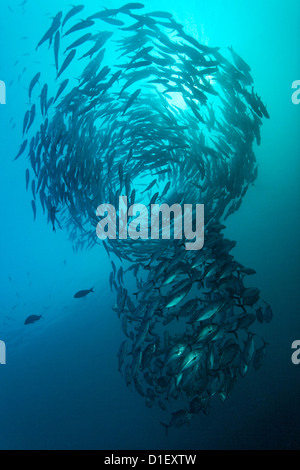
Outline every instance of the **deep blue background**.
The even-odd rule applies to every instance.
[[[26,159],[12,163],[20,143],[23,116],[28,104],[26,87],[39,65],[35,64],[34,47],[48,27],[50,17],[63,8],[69,10],[69,0],[28,0],[23,13],[19,0],[1,1],[0,24],[1,57],[0,79],[13,84],[7,88],[7,106],[0,106],[0,199],[1,203],[0,274],[0,339],[7,341],[7,366],[0,366],[0,448],[71,449],[152,449],[300,448],[300,368],[291,364],[291,343],[300,337],[299,307],[300,291],[300,187],[299,183],[300,165],[300,107],[291,104],[292,82],[300,78],[299,30],[300,4],[298,0],[275,1],[263,0],[218,0],[203,2],[192,0],[145,0],[147,9],[171,11],[201,41],[224,47],[231,46],[251,65],[257,91],[267,105],[272,119],[263,125],[262,144],[256,151],[259,164],[259,179],[247,195],[239,212],[228,220],[227,236],[239,242],[234,252],[237,260],[256,269],[258,273],[252,283],[261,289],[263,297],[272,305],[275,316],[273,324],[260,330],[270,344],[265,367],[257,373],[250,372],[245,380],[239,381],[228,401],[221,405],[216,399],[211,416],[194,418],[190,427],[170,432],[168,440],[158,422],[162,415],[156,410],[148,410],[139,396],[129,391],[117,371],[117,350],[123,338],[118,320],[112,310],[114,299],[110,293],[108,282],[110,264],[102,247],[75,255],[65,233],[54,234],[41,215],[34,224],[30,205],[31,197],[25,191],[25,177]],[[96,285],[96,294],[80,302],[73,300],[74,292]],[[23,327],[24,319],[31,314],[43,314],[43,320],[32,328]],[[99,8],[99,1],[83,0],[87,7],[86,14]],[[103,0],[100,6],[117,7],[121,2]],[[18,82],[18,76],[26,66],[27,70]],[[11,118],[16,125],[14,131],[9,123]]]

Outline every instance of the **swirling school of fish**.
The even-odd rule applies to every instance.
[[[118,205],[119,196],[126,194],[130,203],[172,203],[205,204],[205,245],[202,251],[186,251],[182,241],[107,240],[104,245],[112,263],[110,286],[116,293],[115,311],[119,317],[126,337],[118,354],[120,372],[124,375],[127,386],[141,394],[149,408],[157,405],[164,411],[174,411],[166,428],[184,426],[197,412],[208,414],[213,396],[226,400],[239,376],[244,377],[251,365],[257,370],[262,366],[266,347],[265,341],[251,330],[253,323],[271,322],[272,308],[260,299],[260,289],[245,287],[245,279],[256,272],[243,266],[230,254],[236,243],[224,237],[224,221],[239,208],[248,189],[256,180],[258,168],[252,146],[260,141],[261,119],[269,117],[266,107],[254,90],[250,67],[232,48],[225,51],[199,43],[167,12],[144,13],[142,3],[130,3],[118,9],[105,9],[81,20],[76,19],[84,9],[82,5],[73,7],[65,16],[59,12],[36,48],[48,46],[55,63],[55,80],[43,83],[41,72],[34,76],[29,87],[30,105],[23,122],[24,141],[16,158],[27,152],[32,167],[26,171],[26,188],[31,184],[34,219],[37,214],[37,202],[55,231],[57,226],[68,231],[75,250],[92,247],[99,243],[96,234],[96,208],[103,203]],[[136,289],[125,288],[134,284]]]

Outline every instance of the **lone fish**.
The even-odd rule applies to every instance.
[[[29,316],[25,321],[24,325],[34,324],[35,323],[41,319],[43,317],[41,316],[31,315],[33,316]]]
[[[94,286],[93,288],[89,290],[85,290],[77,292],[74,297],[76,299],[83,298],[90,294],[90,293],[94,293]]]

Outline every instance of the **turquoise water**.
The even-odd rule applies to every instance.
[[[116,300],[110,292],[108,279],[111,267],[104,249],[100,247],[74,255],[66,232],[53,233],[40,213],[33,222],[30,194],[25,191],[26,158],[12,163],[22,139],[23,116],[28,106],[28,85],[35,72],[53,70],[54,59],[44,47],[42,65],[35,63],[35,46],[49,26],[50,19],[59,11],[70,9],[67,1],[45,0],[42,4],[29,0],[22,9],[18,2],[2,1],[0,25],[2,50],[0,77],[7,85],[7,104],[0,107],[1,137],[0,149],[1,155],[0,187],[2,204],[1,263],[0,339],[7,344],[7,365],[0,368],[0,405],[1,423],[0,448],[143,449],[299,448],[299,370],[291,363],[291,344],[299,335],[299,214],[300,198],[298,181],[299,169],[299,141],[300,107],[292,104],[292,81],[299,79],[299,2],[295,1],[270,1],[217,1],[200,4],[195,1],[144,1],[148,10],[167,10],[202,42],[210,46],[233,47],[251,66],[256,90],[266,103],[271,119],[263,122],[261,146],[254,148],[260,168],[258,179],[248,192],[239,211],[227,220],[226,236],[238,242],[234,254],[239,262],[258,271],[252,283],[261,289],[263,298],[271,304],[274,312],[274,321],[261,331],[269,346],[265,366],[258,372],[250,371],[245,380],[240,380],[226,403],[215,402],[210,416],[196,416],[189,427],[171,431],[167,440],[159,422],[161,415],[159,410],[146,408],[143,400],[136,394],[127,389],[118,369],[116,356],[123,337],[119,322],[112,310]],[[96,286],[96,294],[78,303],[73,298],[75,291]],[[42,320],[30,329],[24,328],[24,319],[32,314],[43,315]],[[85,1],[86,15],[98,8],[98,1]],[[120,7],[120,2],[103,1],[102,5],[111,8]]]

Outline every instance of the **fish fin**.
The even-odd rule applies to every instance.
[[[238,341],[238,336],[236,328],[235,330],[229,330],[228,333],[233,334]]]

